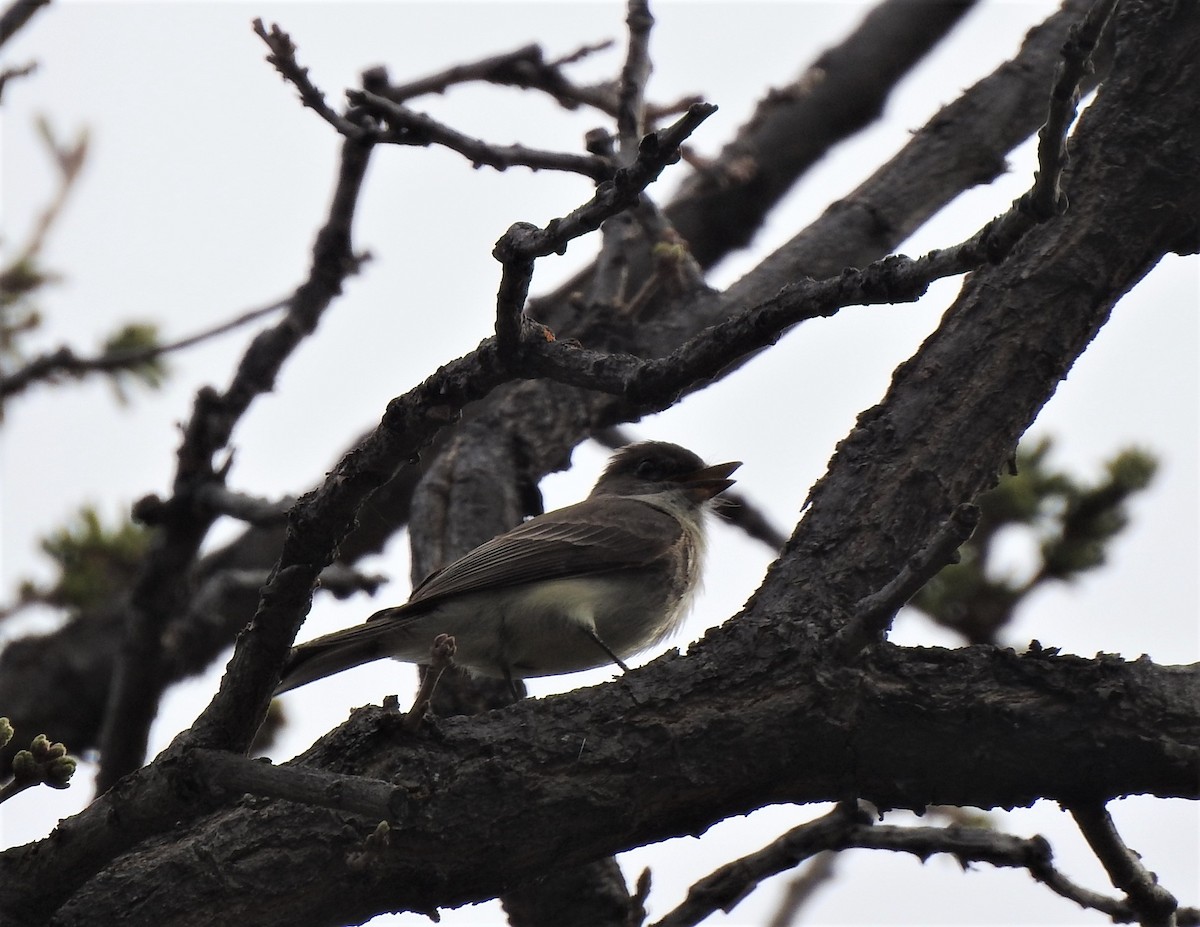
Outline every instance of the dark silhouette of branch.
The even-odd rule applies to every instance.
[[[683,903],[656,923],[653,927],[692,927],[719,910],[728,913],[766,878],[781,873],[820,853],[858,848],[910,853],[924,860],[937,853],[953,855],[964,868],[971,862],[984,862],[997,867],[1024,869],[1056,893],[1084,908],[1100,911],[1119,923],[1165,924],[1177,908],[1173,898],[1143,873],[1131,879],[1156,895],[1149,908],[1141,908],[1133,899],[1121,901],[1078,886],[1053,866],[1051,845],[1042,837],[1021,838],[984,828],[945,827],[906,827],[875,824],[866,814],[857,814],[839,807],[827,815],[792,829],[759,851],[723,866],[693,885]],[[1196,923],[1200,910],[1180,910],[1179,925]],[[1124,859],[1133,855],[1121,845],[1119,855]],[[1111,842],[1109,837],[1101,837],[1099,842]]]
[[[304,106],[311,108],[342,135],[350,139],[363,139],[370,131],[361,124],[350,120],[334,111],[326,102],[324,95],[308,77],[308,69],[299,64],[295,56],[297,48],[289,34],[273,23],[268,31],[260,18],[254,18],[252,25],[255,32],[271,50],[266,60],[274,66],[284,80],[297,88]]]
[[[0,99],[1,99],[9,81],[28,76],[36,71],[37,66],[36,62],[31,62],[21,66],[6,68],[0,72]]]
[[[958,507],[926,546],[906,563],[902,570],[884,587],[856,603],[851,621],[837,634],[836,645],[846,659],[850,659],[872,640],[877,639],[887,630],[895,613],[937,573],[946,565],[956,561],[958,549],[970,536],[979,521],[980,513],[976,505],[964,503]]]
[[[50,0],[16,0],[0,14],[0,46],[2,46],[42,8],[49,4]]]
[[[1069,810],[1084,837],[1108,874],[1113,886],[1125,893],[1128,907],[1134,914],[1134,918],[1144,927],[1167,927],[1182,922],[1178,917],[1178,903],[1175,897],[1157,882],[1157,877],[1142,864],[1140,856],[1129,848],[1121,838],[1105,806],[1101,803],[1070,804]]]
[[[748,244],[766,216],[797,180],[839,142],[877,119],[892,89],[954,26],[974,5],[974,0],[929,3],[888,0],[872,8],[849,37],[821,54],[794,83],[765,94],[754,115],[712,163],[704,164],[683,185],[666,213],[702,267],[712,266],[722,255]],[[824,276],[866,261],[852,258],[834,267],[803,271],[814,276]],[[961,177],[929,178],[957,192],[964,185]],[[917,198],[928,195],[926,188],[901,195]],[[991,132],[1013,132],[1013,126],[995,126]],[[869,261],[890,249],[886,243]],[[994,120],[997,112],[991,109],[986,117]],[[949,123],[956,128],[967,131],[966,125]],[[1037,88],[1044,95],[1044,83]]]
[[[101,736],[101,767],[96,782],[101,793],[143,762],[149,726],[156,713],[159,696],[170,680],[163,674],[163,629],[172,615],[187,606],[183,581],[217,512],[192,504],[201,486],[224,481],[225,469],[216,469],[213,456],[224,447],[236,423],[258,395],[271,389],[282,365],[303,339],[313,332],[323,312],[339,293],[346,277],[356,271],[362,259],[351,250],[351,224],[371,150],[369,145],[349,138],[343,144],[339,179],[326,223],[317,234],[309,278],[288,301],[288,311],[278,324],[258,334],[248,347],[225,393],[206,387],[200,390],[179,451],[172,498],[165,503],[169,514],[158,529],[129,600],[121,656],[116,666]]]
[[[790,881],[778,906],[767,927],[792,927],[800,913],[801,909],[813,896],[817,888],[833,879],[836,875],[838,855],[833,851],[821,851],[814,856],[807,867]]]
[[[93,372],[107,372],[133,368],[150,361],[204,342],[237,329],[288,305],[288,300],[281,300],[266,306],[251,310],[216,326],[168,343],[130,350],[110,351],[91,357],[79,357],[71,348],[64,346],[52,352],[41,355],[11,374],[0,378],[0,400],[19,393],[36,382],[53,380],[63,373],[77,378]]]
[[[537,170],[554,170],[575,173],[600,181],[611,177],[614,169],[608,159],[597,156],[539,150],[518,144],[500,146],[467,136],[424,114],[418,113],[373,92],[351,90],[346,93],[350,102],[381,121],[386,126],[375,135],[376,142],[423,147],[438,145],[459,153],[471,161],[473,167],[489,166],[502,171],[514,166],[522,166]]]
[[[889,252],[962,191],[990,181],[1006,170],[1005,154],[1045,123],[1047,94],[1062,59],[1061,49],[1071,29],[1092,6],[1090,0],[1066,0],[1061,10],[1030,31],[1018,54],[940,110],[918,131],[912,141],[857,188],[829,206],[822,216],[767,258],[725,292],[726,301],[733,306],[753,304],[770,297],[782,286],[801,277],[827,278],[848,266],[864,266]],[[705,250],[696,244],[701,230],[692,231],[688,209],[672,204],[666,211],[703,265]],[[1085,74],[1082,86],[1090,90],[1098,82],[1095,74]],[[898,3],[892,14],[907,17],[906,4]],[[831,86],[827,91],[835,101],[844,90]],[[711,223],[714,235],[721,223]],[[885,19],[878,27],[889,28]]]

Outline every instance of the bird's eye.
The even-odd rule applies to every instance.
[[[651,458],[643,458],[637,463],[635,471],[638,476],[644,478],[652,478],[656,476],[658,468],[656,462]]]

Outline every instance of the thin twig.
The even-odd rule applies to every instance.
[[[1052,849],[1043,837],[1022,838],[982,828],[946,827],[910,827],[873,824],[870,818],[840,806],[831,813],[789,831],[764,848],[722,867],[695,884],[682,904],[657,923],[654,927],[691,927],[718,910],[729,911],[766,878],[791,868],[819,852],[859,848],[909,853],[923,860],[938,853],[953,855],[962,865],[982,861],[996,867],[1026,869],[1033,877],[1059,895],[1084,907],[1102,912],[1118,923],[1125,923],[1141,918],[1132,904],[1093,892],[1075,884],[1052,865]],[[1191,909],[1180,909],[1178,925],[1196,924],[1198,912]]]
[[[9,81],[15,79],[28,76],[36,71],[37,67],[36,61],[25,64],[26,65],[7,68],[0,72],[0,99],[2,99],[4,91]]]
[[[719,868],[692,885],[684,902],[656,923],[653,927],[692,927],[719,909],[728,913],[766,878],[792,868],[810,856],[822,851],[847,846],[852,834],[860,827],[870,828],[870,818],[853,803],[843,803],[821,817],[792,829],[762,849]]]
[[[587,351],[569,342],[529,340],[523,362],[535,373],[566,384],[628,396],[635,411],[642,396],[676,395],[707,384],[737,360],[773,343],[788,328],[810,318],[832,315],[845,305],[915,302],[934,280],[970,271],[986,262],[1002,261],[1033,226],[1052,217],[1035,213],[1030,203],[1041,198],[1038,191],[1048,185],[1057,189],[1066,146],[1046,133],[1040,139],[1039,158],[1044,165],[1035,178],[1031,191],[1017,200],[1007,212],[991,220],[970,238],[954,247],[934,250],[917,259],[893,254],[860,270],[849,268],[838,276],[819,281],[805,280],[786,285],[772,297],[702,332],[665,357],[648,360],[622,355]],[[1055,119],[1065,133],[1070,121]],[[501,245],[513,237],[512,229]]]
[[[968,540],[979,521],[980,511],[976,505],[966,503],[958,505],[927,545],[907,561],[903,569],[885,586],[856,603],[850,620],[837,635],[835,645],[846,659],[851,657],[886,630],[896,612],[946,565],[957,561],[959,547]]]
[[[817,853],[811,860],[807,867],[789,882],[778,907],[767,927],[790,927],[794,924],[802,908],[813,896],[817,888],[833,879],[836,875],[837,853],[828,850]]]
[[[368,130],[334,111],[326,102],[324,95],[308,76],[308,69],[299,65],[295,55],[297,47],[292,41],[289,34],[273,23],[268,31],[260,18],[255,18],[252,24],[254,32],[272,49],[266,60],[279,72],[283,79],[296,87],[304,106],[311,108],[346,138],[361,139]]]
[[[225,473],[214,464],[215,455],[226,446],[234,428],[255,398],[274,387],[276,376],[292,352],[314,329],[350,274],[355,273],[364,259],[351,246],[351,227],[371,151],[370,141],[348,138],[343,141],[338,179],[326,222],[316,235],[309,276],[288,302],[288,311],[277,324],[259,333],[248,346],[225,393],[206,386],[199,391],[179,449],[172,498],[166,502],[174,515],[157,528],[130,596],[124,639],[115,670],[101,735],[101,766],[96,785],[101,793],[143,762],[149,727],[157,711],[159,696],[170,679],[162,662],[164,629],[170,617],[183,607],[187,596],[181,577],[190,569],[217,514],[195,503],[195,493],[204,485],[223,482]]]
[[[1036,215],[1048,217],[1065,210],[1068,202],[1060,186],[1062,170],[1068,159],[1066,140],[1068,131],[1075,118],[1083,79],[1091,70],[1091,57],[1117,5],[1117,0],[1099,0],[1090,9],[1082,21],[1071,29],[1062,52],[1062,58],[1056,72],[1046,121],[1038,133],[1038,181],[1028,195],[1030,205]]]
[[[424,720],[437,684],[445,670],[450,666],[456,650],[456,644],[453,635],[440,634],[435,637],[431,648],[429,664],[423,670],[420,688],[412,706],[403,722],[403,728],[411,733],[417,731]]]
[[[616,118],[618,136],[623,163],[633,161],[644,126],[646,86],[651,72],[651,65],[649,53],[649,38],[654,22],[647,0],[628,0],[625,22],[629,33],[629,45],[620,77]]]
[[[1124,843],[1103,803],[1071,805],[1069,810],[1084,837],[1108,874],[1112,884],[1126,895],[1129,905],[1136,913],[1139,923],[1146,927],[1175,927],[1178,904],[1176,898],[1157,882],[1157,876],[1143,865],[1139,855]]]
[[[443,93],[453,85],[476,81],[536,90],[546,93],[566,109],[573,110],[584,104],[592,105],[606,112],[612,112],[611,94],[605,94],[593,88],[576,86],[562,73],[561,68],[610,47],[614,43],[609,40],[595,44],[585,45],[566,55],[547,62],[540,46],[531,44],[515,50],[453,67],[421,79],[380,89],[379,94],[394,102],[402,103],[415,97],[431,93]]]
[[[532,276],[534,259],[554,253],[563,253],[570,241],[599,227],[603,221],[636,203],[645,187],[655,180],[667,165],[677,160],[680,144],[717,109],[709,104],[697,104],[669,128],[643,137],[635,162],[616,172],[612,179],[601,183],[592,199],[563,218],[553,220],[543,229],[529,223],[515,223],[496,244],[492,254],[504,266],[497,301],[497,343],[503,356],[514,356],[519,343],[551,343],[544,328],[529,323],[522,314]]]
[[[234,491],[223,485],[213,483],[201,488],[196,497],[197,502],[222,515],[234,518],[249,524],[261,526],[278,525],[285,523],[288,512],[295,503],[295,497],[287,496],[277,499],[268,499]]]
[[[49,380],[63,373],[78,378],[92,372],[102,372],[127,369],[187,348],[235,330],[268,314],[288,306],[291,297],[266,306],[251,310],[218,325],[168,343],[121,351],[112,351],[90,357],[81,357],[65,346],[35,358],[19,370],[0,378],[0,401],[26,389],[35,382]]]
[[[473,167],[488,166],[502,171],[514,166],[523,166],[535,170],[552,170],[577,173],[599,182],[612,176],[615,167],[606,159],[596,156],[534,149],[521,145],[495,145],[465,135],[423,114],[415,112],[378,94],[364,90],[348,90],[347,97],[353,106],[360,107],[386,124],[386,129],[375,137],[376,142],[421,147],[440,145],[467,157]]]

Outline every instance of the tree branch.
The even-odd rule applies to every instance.
[[[240,638],[217,696],[188,732],[176,739],[171,752],[198,746],[245,751],[264,716],[282,662],[309,607],[317,576],[331,561],[367,496],[406,462],[413,459],[440,429],[455,421],[466,404],[485,395],[500,384],[525,375],[500,351],[498,338],[485,340],[472,354],[445,365],[417,388],[390,402],[380,425],[339,462],[320,489],[303,497],[291,511],[283,548],[249,631]],[[496,247],[505,258],[505,276],[515,277],[513,268],[528,261],[531,274],[533,258],[566,248],[567,242],[597,227],[606,218],[627,207],[676,155],[679,144],[714,108],[698,105],[675,125],[645,139],[638,160],[599,188],[593,200],[561,219],[552,220],[545,230],[519,224]]]
[[[343,143],[341,167],[327,222],[317,234],[309,278],[290,299],[287,313],[278,324],[258,334],[247,349],[225,394],[208,387],[200,389],[180,447],[172,497],[165,505],[171,515],[157,531],[130,596],[121,655],[115,669],[100,740],[102,762],[96,785],[101,793],[143,762],[149,727],[157,711],[160,694],[169,681],[162,668],[163,631],[170,616],[185,605],[183,581],[216,514],[193,505],[195,495],[203,485],[223,482],[225,472],[214,469],[214,455],[226,444],[234,426],[257,396],[273,387],[276,374],[301,341],[315,329],[323,312],[340,292],[345,278],[356,271],[362,259],[351,250],[351,225],[371,149],[368,144],[348,139]]]
[[[367,91],[349,90],[347,94],[349,102],[384,122],[387,127],[376,136],[375,141],[407,146],[422,146],[439,145],[463,155],[477,168],[486,165],[502,171],[514,166],[524,166],[534,170],[552,170],[575,173],[600,181],[611,178],[614,168],[608,159],[597,156],[539,150],[517,144],[504,146],[494,145],[458,132],[426,115],[415,112],[378,94]]]
[[[326,872],[325,887],[349,877],[347,855],[378,821],[264,801],[197,820],[195,790],[180,789],[172,774],[183,759],[160,759],[62,825],[47,841],[0,853],[0,912],[23,910],[33,919],[55,909],[58,926],[103,922],[116,904],[126,924],[174,924],[220,883],[224,904],[236,904],[246,927],[302,917],[309,924],[348,923],[383,910],[426,910],[489,898],[513,885],[632,846],[696,830],[769,801],[814,802],[854,793],[884,808],[947,804],[1023,806],[1041,797],[1065,801],[1148,792],[1200,798],[1193,770],[1200,751],[1200,666],[1164,668],[1151,663],[1014,653],[990,648],[904,650],[885,645],[858,667],[815,666],[799,653],[780,651],[768,662],[749,659],[729,631],[777,614],[778,590],[766,589],[743,618],[695,646],[687,658],[665,657],[608,685],[525,703],[479,718],[443,718],[433,741],[400,737],[403,716],[394,710],[364,708],[296,761],[299,765],[414,784],[406,814],[392,830],[390,850],[352,894],[311,885],[310,871]],[[212,862],[176,891],[139,893],[136,911],[110,884],[154,884],[199,851]],[[171,834],[134,851],[129,839],[164,828]],[[232,886],[224,877],[235,858],[245,879]],[[278,870],[278,853],[299,853],[295,866]],[[648,778],[643,763],[670,754]],[[617,717],[622,736],[599,736]],[[523,795],[521,802],[494,802],[496,794]],[[274,853],[247,853],[248,846],[272,846]],[[810,621],[819,605],[794,618]]]
[[[1069,810],[1083,835],[1108,874],[1112,884],[1126,895],[1129,907],[1134,913],[1138,922],[1146,927],[1173,927],[1178,923],[1177,916],[1178,903],[1174,896],[1159,884],[1156,876],[1143,865],[1138,854],[1125,845],[1104,805],[1100,803],[1070,804]]]
[[[1004,153],[1038,126],[1040,109],[1069,27],[1088,6],[1085,0],[1067,0],[1064,10],[1031,31],[1017,56],[941,111],[889,164],[800,236],[788,254],[779,256],[753,278],[761,295],[739,302],[740,286],[723,307],[680,303],[663,326],[639,326],[640,352],[648,356],[677,347],[677,333],[696,334],[730,307],[760,302],[798,274],[827,276],[847,265],[861,266],[879,257],[957,193],[1002,169]],[[34,729],[52,729],[81,751],[97,743],[98,719],[78,706],[104,700],[119,633],[110,609],[82,616],[49,635],[17,642],[0,655],[0,703]],[[515,407],[509,400],[482,404],[479,414],[516,428],[527,419],[536,423],[543,441],[522,447],[532,480],[560,466],[566,451],[596,429],[619,420],[601,403],[563,402],[561,387],[547,384],[521,390]],[[923,43],[942,33],[896,2],[891,23],[870,16],[835,56],[840,66],[822,69],[822,88],[831,100],[859,99],[851,89],[881,55],[894,46],[897,29]],[[253,610],[234,583],[226,596],[208,599],[209,608],[185,610],[172,623],[168,636],[187,645],[167,655],[171,672],[196,671],[223,650]],[[667,213],[703,264],[710,264],[752,230],[724,197],[709,196],[689,181]],[[341,547],[341,557],[350,561],[376,549],[408,520],[412,488],[425,465],[404,469],[374,495],[358,526]],[[759,139],[753,154],[765,173],[799,173],[790,164],[802,154],[790,146],[770,143],[771,131],[791,140],[809,137],[797,126],[812,126],[801,97],[795,106],[772,109],[778,120],[751,119],[738,136]],[[280,539],[272,533],[253,528],[199,569],[202,585],[226,561],[267,571],[276,558]],[[584,286],[575,278],[552,297],[535,302],[533,313],[562,334],[575,334],[580,309],[572,295]],[[734,175],[741,146],[733,143],[712,166],[709,180]],[[73,666],[69,699],[60,676],[32,675],[25,668],[34,665]],[[926,7],[932,15],[958,12],[934,1]],[[206,619],[194,628],[186,625],[194,614]]]
[[[278,767],[265,760],[254,760],[222,751],[198,749],[187,753],[188,773],[204,788],[237,797],[245,793],[330,809],[383,821],[399,821],[408,814],[409,799],[416,786],[371,779],[360,775],[344,775],[299,767]]]
[[[958,506],[926,546],[909,560],[897,575],[886,586],[856,602],[851,620],[835,637],[835,646],[845,659],[850,659],[872,640],[883,634],[890,625],[895,613],[935,575],[946,565],[957,561],[959,547],[968,540],[979,521],[980,511],[976,505],[964,503]]]
[[[42,8],[49,4],[50,0],[15,0],[0,15],[0,46],[2,46],[18,31]]]
[[[255,18],[252,24],[253,30],[271,50],[266,60],[274,66],[284,80],[297,88],[304,106],[312,109],[347,139],[364,140],[370,131],[365,126],[350,120],[334,111],[325,101],[324,95],[308,77],[308,69],[299,65],[295,55],[297,48],[287,33],[273,23],[268,31],[260,18]]]
[[[67,346],[39,356],[15,372],[0,378],[0,401],[20,392],[36,382],[52,380],[61,373],[80,378],[90,372],[104,372],[129,369],[235,330],[264,316],[287,306],[289,300],[281,300],[266,306],[251,310],[218,325],[168,343],[132,350],[110,351],[91,357],[79,357]]]

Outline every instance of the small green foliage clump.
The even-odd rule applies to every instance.
[[[160,388],[170,371],[162,353],[158,353],[159,343],[159,333],[156,324],[145,322],[132,322],[125,325],[106,340],[102,357],[112,360],[127,358],[128,362],[107,371],[114,391],[121,404],[128,403],[128,385],[130,381],[135,381],[151,389]]]
[[[23,601],[38,601],[61,607],[80,609],[106,603],[130,586],[148,542],[148,533],[142,526],[127,520],[113,527],[105,526],[94,508],[85,505],[79,512],[72,523],[56,531],[41,541],[42,548],[55,562],[58,576],[49,588],[39,589],[29,582],[22,584],[21,597]]]
[[[944,626],[958,631],[973,643],[995,643],[997,631],[1010,621],[1017,605],[1038,586],[1049,581],[1069,581],[1104,564],[1110,542],[1128,525],[1127,500],[1150,484],[1158,463],[1152,455],[1139,449],[1125,449],[1105,464],[1105,476],[1092,486],[1046,463],[1053,443],[1045,438],[1029,450],[1018,450],[1015,473],[1002,477],[996,488],[978,497],[981,518],[973,537],[960,549],[961,561],[945,568],[919,592],[910,603]],[[1033,532],[1038,540],[1039,563],[1028,578],[1020,581],[997,575],[992,566],[995,539],[1002,530],[1014,528]]]

